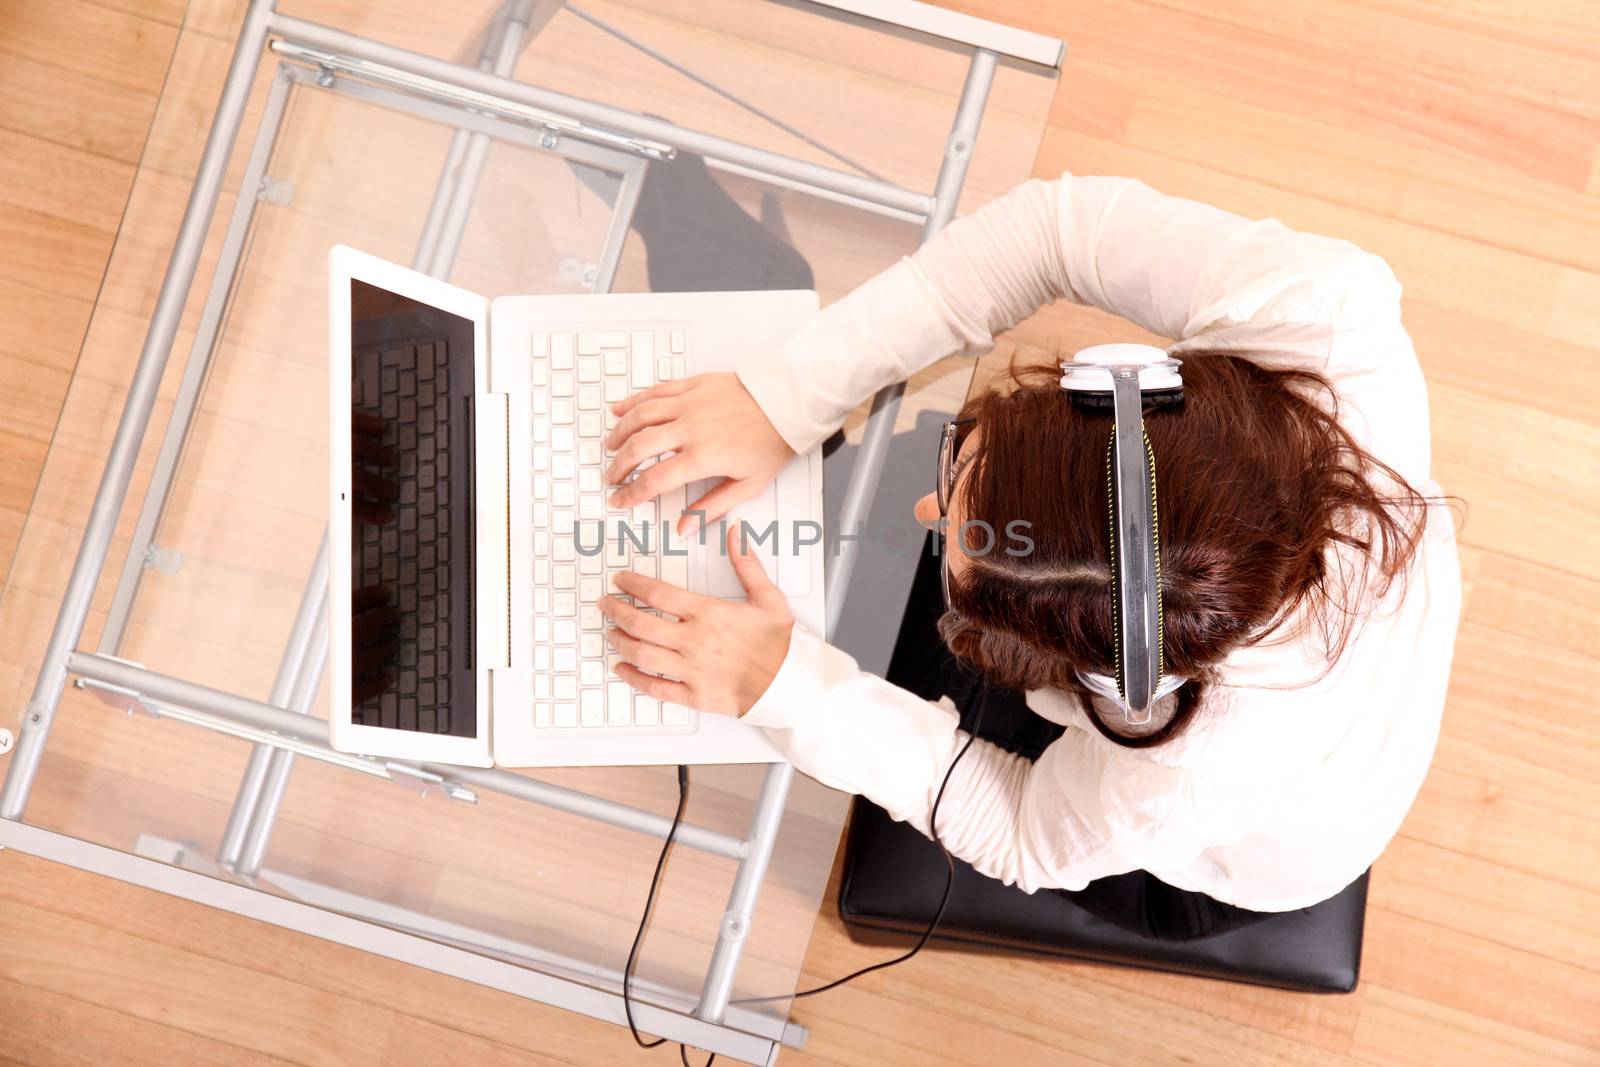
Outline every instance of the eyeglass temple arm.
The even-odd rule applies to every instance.
[[[1112,366],[1115,437],[1113,490],[1115,494],[1117,582],[1119,591],[1121,660],[1116,665],[1130,722],[1148,721],[1159,674],[1157,582],[1151,473],[1145,449],[1139,366]]]

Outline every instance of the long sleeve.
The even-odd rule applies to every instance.
[[[978,739],[956,766],[939,809],[938,835],[947,848],[979,871],[1030,892],[1045,887],[1079,889],[1097,877],[1139,868],[1168,868],[1189,862],[1220,839],[1236,839],[1251,814],[1238,793],[1217,789],[1184,769],[1161,766],[1074,728],[1050,746],[1036,764]],[[767,692],[742,718],[767,729],[796,767],[827,785],[866,796],[892,816],[929,835],[931,811],[947,769],[969,739],[952,708],[925,700],[858,668],[853,658],[796,625],[784,663]]]
[[[1199,344],[1231,348],[1269,365],[1297,365],[1327,374],[1360,406],[1394,404],[1397,390],[1408,403],[1423,387],[1409,341],[1400,325],[1400,286],[1383,260],[1344,240],[1292,230],[1275,219],[1251,220],[1193,200],[1164,195],[1134,178],[1066,175],[1051,181],[1033,179],[946,228],[926,244],[818,313],[772,357],[741,368],[738,376],[789,445],[803,453],[833,432],[851,410],[875,391],[951,354],[980,355],[993,348],[994,337],[1056,298],[1091,305],[1175,340],[1174,355]],[[1426,421],[1387,417],[1387,409],[1367,412],[1353,429],[1368,448],[1412,474],[1428,468]]]

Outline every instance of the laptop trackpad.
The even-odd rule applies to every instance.
[[[805,504],[809,487],[809,465],[802,459],[787,466],[778,479],[759,496],[735,508],[725,520],[732,531],[740,520],[749,523],[748,544],[769,574],[788,598],[809,595],[812,571],[805,552],[818,550],[814,547],[795,551],[796,524],[806,517]],[[709,529],[704,547],[691,535],[690,569],[691,585],[711,596],[733,600],[746,600],[744,589],[723,546],[718,544],[719,528]],[[700,481],[688,486],[688,497],[692,502],[716,483],[712,481]]]

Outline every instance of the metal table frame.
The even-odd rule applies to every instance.
[[[554,0],[504,0],[460,62],[428,57],[277,12],[274,0],[250,0],[125,404],[0,794],[0,845],[429,968],[622,1025],[621,974],[261,868],[294,758],[299,755],[468,801],[485,789],[663,839],[671,824],[667,817],[502,770],[404,763],[336,752],[329,747],[326,723],[309,714],[324,667],[326,541],[310,576],[268,701],[259,702],[152,671],[117,656],[142,574],[171,562],[155,537],[240,270],[257,204],[293,194],[266,172],[293,88],[328,90],[455,126],[413,266],[442,279],[450,273],[492,139],[550,151],[619,176],[613,216],[589,284],[598,292],[610,287],[647,165],[680,149],[699,153],[713,166],[897,218],[920,221],[925,241],[954,215],[997,64],[1008,63],[1045,71],[1060,69],[1063,43],[908,0],[776,0],[840,20],[964,51],[971,59],[932,194],[782,155],[510,78],[522,49],[562,5]],[[116,704],[255,742],[216,859],[188,855],[181,845],[144,837],[133,855],[23,823],[25,807],[68,677]],[[699,997],[635,981],[634,1014],[641,1029],[744,1062],[770,1064],[782,1044],[800,1045],[805,1031],[775,1016],[730,1005],[730,991],[787,799],[793,768],[778,762],[765,773],[749,832],[741,838],[692,825],[679,827],[679,844],[731,859],[739,865]],[[98,647],[91,652],[78,647],[176,334],[259,66],[268,50],[279,58],[173,409]],[[892,385],[875,396],[840,514],[841,531],[861,531],[881,473],[904,386]],[[827,631],[835,631],[858,543],[845,537],[826,574]]]

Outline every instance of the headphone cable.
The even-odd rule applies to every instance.
[[[816,995],[839,987],[867,974],[906,962],[918,954],[931,939],[943,917],[952,894],[955,876],[954,858],[938,835],[937,819],[940,806],[955,769],[970,749],[981,728],[988,701],[988,681],[981,676],[976,692],[978,705],[973,727],[967,739],[946,770],[930,812],[929,825],[931,839],[940,849],[947,866],[946,882],[935,914],[915,944],[900,956],[866,966],[818,987],[790,994],[734,999],[729,1004],[757,1004],[799,999]],[[672,823],[655,867],[645,905],[623,973],[623,998],[625,1014],[633,1039],[642,1049],[653,1049],[667,1042],[666,1037],[648,1041],[642,1038],[633,1019],[631,986],[632,976],[655,903],[665,864],[683,818],[688,795],[689,773],[687,765],[678,765],[679,798]],[[679,1042],[680,1059],[684,1067],[689,1067],[686,1045]],[[701,1067],[711,1067],[717,1056],[713,1053]]]

